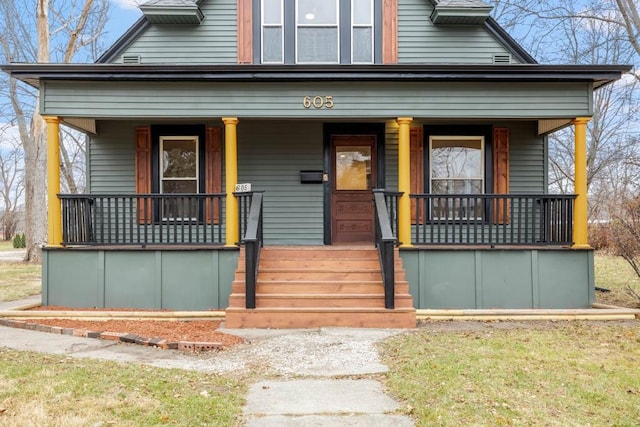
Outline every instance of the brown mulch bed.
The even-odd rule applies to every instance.
[[[160,338],[170,341],[211,342],[221,343],[223,347],[229,347],[243,342],[242,338],[232,335],[222,333],[217,330],[221,324],[221,320],[180,320],[174,321],[144,320],[120,320],[94,321],[59,319],[32,319],[28,322],[49,326],[57,326],[62,328],[83,329],[96,332],[111,332],[132,334],[148,338]],[[137,311],[144,312],[155,311],[170,312],[175,310],[158,310],[127,308],[76,308],[60,306],[39,306],[29,310],[40,311]]]
[[[50,326],[56,326],[64,328],[83,329],[98,332],[112,332],[132,334],[148,338],[162,338],[168,341],[214,342],[221,343],[225,348],[243,342],[242,338],[216,331],[222,321],[167,321],[145,320],[122,320],[90,321],[59,319],[34,319],[29,322]]]
[[[171,312],[176,310],[162,309],[151,309],[129,308],[100,308],[90,307],[82,308],[50,305],[48,306],[37,306],[29,309],[29,311],[115,311],[113,312],[128,311],[153,312],[155,311],[160,312]]]

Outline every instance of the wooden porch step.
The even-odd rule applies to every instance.
[[[354,247],[332,246],[302,246],[298,247],[266,247],[261,250],[261,260],[272,259],[318,259],[377,259],[377,249],[372,246],[358,246]]]
[[[393,310],[370,308],[278,308],[258,308],[250,310],[230,307],[227,311],[225,327],[230,328],[313,328],[330,326],[343,327],[378,328],[415,328],[416,324],[415,308],[397,308]]]
[[[401,258],[396,250],[394,262],[395,270],[394,297],[395,309],[385,309],[384,287],[377,251],[373,246],[331,246],[305,247],[270,247],[262,249],[256,286],[256,309],[245,309],[245,253],[241,251],[229,301],[226,319],[227,327],[289,328],[304,328],[328,326],[395,328],[415,327],[415,312]]]
[[[339,281],[328,281],[298,280],[294,281],[278,280],[279,281],[258,282],[256,286],[256,292],[264,294],[279,293],[300,294],[374,294],[383,292],[383,285],[381,280],[367,281],[356,280],[350,281],[345,280]],[[397,281],[395,285],[396,294],[408,294],[409,290],[409,286],[407,282]],[[245,286],[244,280],[240,281],[234,281],[232,285],[232,293],[240,293],[244,294]]]
[[[367,294],[304,294],[300,293],[286,294],[282,294],[256,293],[256,299],[259,303],[258,308],[290,307],[340,307],[344,308],[348,307],[371,308],[384,308],[384,294],[377,293]],[[413,302],[411,295],[407,294],[401,295],[396,293],[395,300],[395,307],[400,308],[413,308]],[[231,294],[229,302],[229,307],[240,308],[245,308],[245,294]]]

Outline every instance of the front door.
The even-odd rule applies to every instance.
[[[376,180],[375,160],[376,144],[376,137],[372,135],[333,135],[331,139],[332,159],[333,164],[332,189],[332,216],[332,243],[373,243],[375,234],[372,195],[372,190]]]

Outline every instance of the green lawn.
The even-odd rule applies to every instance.
[[[7,241],[3,240],[0,240],[0,251],[9,250],[13,250],[13,244],[11,240]]]
[[[431,327],[412,334],[397,337],[383,344],[383,360],[390,368],[386,383],[391,393],[406,403],[406,409],[416,420],[418,426],[499,425],[640,425],[640,328],[638,322],[605,324],[592,322],[540,323],[533,322],[520,329],[505,329],[509,323],[490,325],[480,330],[455,331]]]
[[[11,301],[33,295],[38,295],[41,291],[41,264],[18,262],[2,262],[0,265],[0,301]]]
[[[239,423],[246,387],[239,380],[211,374],[178,370],[170,370],[131,364],[121,364],[91,360],[83,360],[0,349],[0,425],[35,425],[68,426],[146,426],[161,425],[184,426],[233,426]]]
[[[607,304],[633,308],[640,308],[640,299],[632,294],[627,287],[630,287],[640,295],[640,278],[637,277],[630,266],[624,259],[620,257],[597,253],[595,257],[595,285],[599,287],[610,289],[609,293],[596,292],[596,301]]]

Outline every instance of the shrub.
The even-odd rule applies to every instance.
[[[620,256],[626,260],[632,268],[637,276],[640,277],[640,196],[627,200],[622,203],[621,213],[615,217],[612,223],[610,236],[614,248],[615,254]],[[627,290],[640,300],[640,292],[627,284]]]
[[[26,238],[24,233],[20,234],[16,234],[13,239],[13,247],[16,248],[26,248]]]
[[[588,228],[588,239],[590,246],[597,250],[603,250],[609,252],[615,250],[615,246],[613,241],[612,232],[612,226],[609,222],[605,224],[590,224]]]

